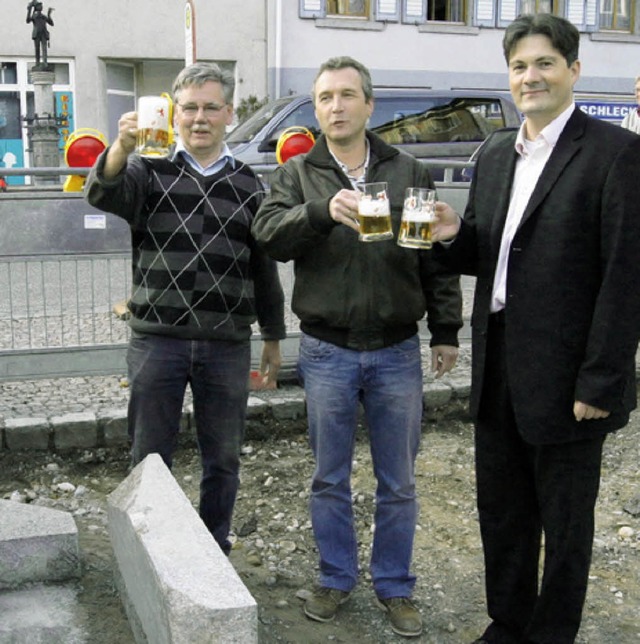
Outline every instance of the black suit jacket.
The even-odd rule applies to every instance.
[[[505,336],[508,380],[519,432],[528,443],[539,444],[575,441],[623,427],[636,403],[635,358],[640,328],[640,136],[589,117],[576,109],[565,127],[535,187],[509,251]],[[467,208],[458,237],[448,250],[440,253],[455,270],[477,276],[472,322],[473,353],[471,411],[477,417],[484,384],[487,332],[491,295],[501,238],[507,214],[516,160],[514,135],[489,143],[477,162]],[[608,419],[577,422],[572,415],[575,399],[611,412]]]

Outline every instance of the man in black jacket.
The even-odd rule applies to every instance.
[[[587,586],[594,529],[594,510],[599,484],[602,449],[606,434],[625,425],[636,402],[635,358],[640,328],[640,218],[638,214],[640,175],[640,139],[630,132],[589,117],[574,106],[573,87],[579,76],[579,33],[571,23],[548,13],[517,18],[506,30],[503,42],[512,96],[526,118],[519,132],[488,143],[478,159],[464,221],[444,203],[437,204],[436,240],[453,240],[448,249],[436,248],[454,269],[477,276],[472,324],[473,346],[471,409],[476,421],[476,462],[479,517],[485,557],[488,612],[492,621],[478,642],[501,644],[571,644],[578,633]],[[544,569],[540,585],[537,576],[544,531]]]
[[[439,377],[454,366],[457,356],[457,331],[462,326],[459,278],[441,274],[430,252],[400,248],[393,239],[377,242],[360,242],[356,220],[359,183],[387,181],[394,234],[398,232],[406,187],[434,187],[427,170],[416,159],[393,148],[365,129],[374,106],[370,72],[359,62],[347,57],[328,60],[320,69],[313,86],[314,109],[323,134],[309,154],[295,157],[275,171],[269,194],[251,227],[257,240],[275,260],[294,261],[296,277],[292,305],[303,329],[298,369],[305,388],[311,446],[316,460],[311,493],[311,517],[320,556],[320,588],[305,602],[305,615],[320,622],[332,619],[358,581],[358,554],[351,499],[350,477],[359,404],[363,403],[377,482],[375,524],[371,565],[372,581],[379,605],[388,613],[393,630],[405,636],[418,636],[423,628],[420,615],[410,598],[416,580],[410,569],[417,512],[414,465],[420,437],[423,394],[423,382],[417,322],[428,312],[433,369]]]

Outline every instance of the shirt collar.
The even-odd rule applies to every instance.
[[[176,160],[180,155],[191,165],[195,168],[201,170],[206,170],[223,161],[226,163],[227,159],[235,170],[236,161],[227,143],[223,142],[220,155],[219,157],[205,168],[203,168],[200,164],[186,149],[182,141],[178,140],[174,151],[173,160]]]
[[[370,161],[370,147],[368,138],[365,139],[366,147],[366,152],[364,161],[362,165],[357,167],[357,169],[363,168],[363,173],[361,177],[358,181],[363,181],[366,175]],[[353,182],[354,178],[350,174],[347,165],[342,163],[333,152],[327,144],[327,147],[331,155],[336,162],[347,177]]]
[[[533,143],[553,148],[556,144],[563,130],[576,107],[573,101],[570,106],[546,126],[538,135]],[[516,151],[521,157],[525,158],[529,155],[530,142],[526,139],[524,134],[526,122],[525,120],[519,129],[515,144]]]

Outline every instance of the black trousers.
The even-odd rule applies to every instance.
[[[587,587],[594,532],[594,508],[599,490],[603,437],[564,444],[532,445],[525,442],[519,434],[512,407],[505,357],[504,326],[499,316],[492,316],[489,329],[485,383],[475,435],[478,508],[485,563],[485,575],[488,612],[492,622],[483,636],[488,642],[499,644],[573,644],[580,625]],[[539,574],[543,538],[544,552],[541,580]]]

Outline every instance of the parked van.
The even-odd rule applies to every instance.
[[[520,125],[521,117],[509,94],[500,92],[433,90],[377,89],[374,93],[375,107],[368,127],[388,143],[406,151],[420,159],[467,161],[475,150],[490,133],[500,128]],[[277,99],[264,106],[247,120],[227,135],[226,140],[235,157],[251,165],[268,183],[268,176],[277,165],[275,152],[278,139],[285,129],[292,126],[304,126],[318,136],[319,132],[311,97],[307,95],[292,95]],[[442,180],[443,171],[432,170],[434,180]]]

